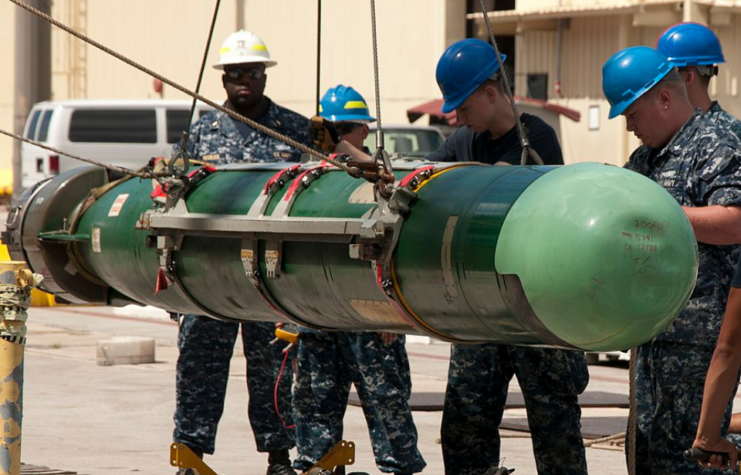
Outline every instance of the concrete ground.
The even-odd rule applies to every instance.
[[[175,474],[169,463],[174,395],[177,326],[159,313],[143,309],[126,312],[103,307],[30,308],[28,341],[26,353],[22,461],[26,463],[92,475],[157,474]],[[220,475],[264,474],[267,457],[256,452],[247,417],[247,400],[244,359],[237,354],[232,366],[225,411],[219,429],[216,454],[206,458],[207,463]],[[445,387],[449,346],[443,343],[428,344],[408,343],[415,392],[443,393]],[[156,364],[96,366],[96,343],[113,336],[144,336],[156,339]],[[429,464],[424,474],[443,475],[443,468],[439,440],[441,412],[414,412],[420,438],[420,449]],[[345,416],[345,439],[357,442],[357,463],[350,469],[377,474],[361,409],[350,405]],[[526,432],[504,431],[502,455],[506,457],[505,466],[517,468],[517,475],[535,474],[531,443]],[[628,372],[625,366],[600,365],[590,366],[591,380],[588,390],[628,395]],[[613,433],[623,430],[627,409],[602,408],[584,410],[583,426],[589,430]],[[622,451],[587,448],[590,472],[605,475],[627,474]],[[505,420],[524,418],[524,409],[514,409],[505,411]]]

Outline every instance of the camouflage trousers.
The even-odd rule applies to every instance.
[[[726,435],[726,438],[736,445],[737,447],[741,448],[741,434],[735,433],[730,433]]]
[[[520,347],[496,344],[470,345],[452,344],[451,355],[441,431],[442,449],[446,475],[481,475],[499,464],[501,443],[499,433],[510,380],[516,374],[524,397],[538,475],[586,475],[587,469],[580,422],[581,410],[578,404],[578,397],[586,388],[589,378],[584,352]]]
[[[710,473],[695,462],[684,461],[683,451],[691,446],[695,438],[701,410],[702,398],[706,375],[712,356],[713,348],[661,341],[655,341],[639,346],[635,373],[636,405],[636,473],[651,475],[667,474],[697,474]],[[724,416],[722,434],[726,433],[730,421],[731,405],[729,405]],[[629,464],[631,448],[626,437],[626,459]]]
[[[411,391],[410,371],[404,336],[400,334],[391,345],[384,345],[379,334],[374,332],[308,332],[301,334],[298,346],[298,369],[293,401],[298,454],[294,464],[295,469],[307,470],[337,443],[342,439],[344,414],[346,409],[350,387],[354,382],[365,415],[377,466],[381,472],[407,474],[420,472],[426,465],[417,448],[417,432],[408,402]]]
[[[248,414],[258,452],[267,452],[294,447],[293,431],[285,429],[275,410],[274,389],[283,357],[281,353],[282,345],[267,345],[274,337],[275,324],[262,322],[235,323],[218,321],[203,316],[185,315],[180,331],[178,345],[180,352],[177,364],[176,391],[176,402],[174,440],[200,449],[209,454],[214,452],[217,426],[223,412],[230,364],[238,331],[241,325],[244,354],[247,361],[247,385],[249,396]],[[281,415],[289,426],[291,422],[291,400],[292,366],[289,360],[282,376],[278,398]]]

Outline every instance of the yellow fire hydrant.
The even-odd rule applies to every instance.
[[[2,442],[0,446],[0,475],[20,475],[23,375],[23,364],[26,335],[27,310],[31,300],[31,290],[40,283],[42,277],[26,268],[26,262],[0,262],[0,309],[1,313],[0,330],[0,409],[0,416],[2,420]]]

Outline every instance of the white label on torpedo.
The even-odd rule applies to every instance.
[[[130,194],[120,194],[116,198],[111,207],[108,214],[108,217],[118,217],[123,206]]]
[[[92,248],[93,252],[97,253],[101,253],[102,252],[101,248],[100,235],[100,228],[95,227],[97,228],[93,228],[92,233]]]

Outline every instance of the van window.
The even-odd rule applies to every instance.
[[[25,138],[31,139],[33,140],[35,136],[36,128],[41,112],[40,110],[35,110],[32,115],[29,122],[29,126],[26,132]]]
[[[167,109],[166,114],[167,142],[173,144],[179,142],[184,130],[189,130],[188,124],[188,120],[190,112],[189,110],[183,110]],[[198,113],[198,110],[196,110],[196,117]]]
[[[78,109],[73,112],[70,120],[69,137],[70,142],[126,143],[156,143],[156,115],[154,109],[118,109],[90,110]]]
[[[41,123],[37,138],[37,141],[41,142],[45,142],[47,140],[48,136],[49,125],[53,114],[53,110],[48,110],[44,112],[41,121]]]

